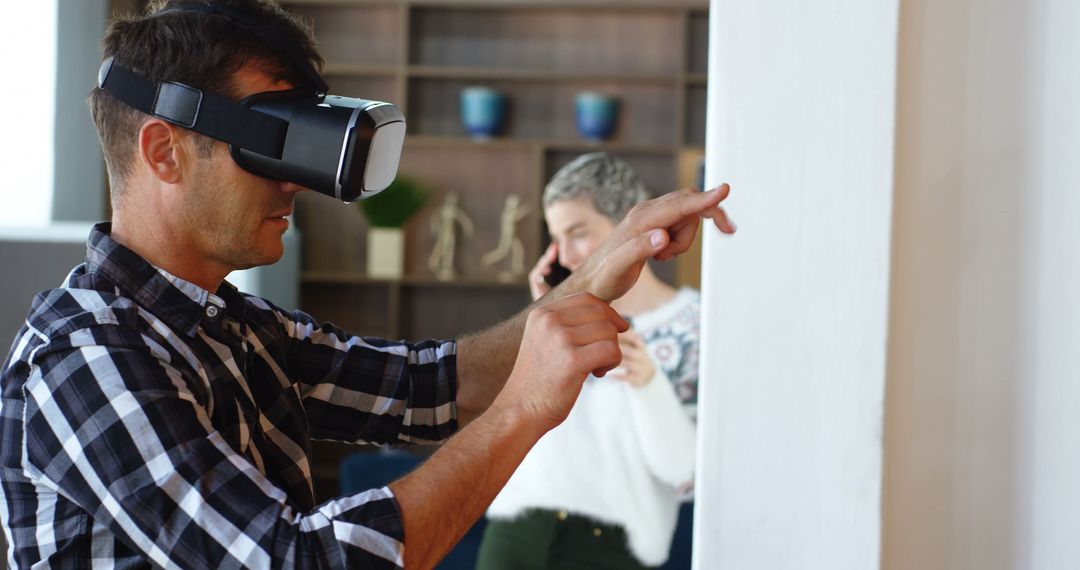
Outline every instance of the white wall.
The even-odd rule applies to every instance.
[[[884,390],[896,70],[897,1],[712,0],[711,13],[707,166],[707,186],[725,180],[733,184],[730,212],[741,230],[733,239],[719,239],[714,229],[705,235],[703,349],[695,565],[701,569],[862,569],[875,567],[879,561],[882,402]]]
[[[49,219],[53,181],[55,86],[56,82],[57,26],[57,0],[40,0],[32,2],[21,2],[5,7],[5,15],[0,20],[0,53],[4,54],[4,82],[0,94],[0,109],[4,109],[4,136],[0,137],[0,170],[5,174],[0,190],[0,225],[25,225],[45,224]]]
[[[0,27],[0,53],[5,54],[4,88],[0,90],[0,108],[4,109],[4,137],[0,138],[0,169],[4,174],[4,182],[0,186],[0,226],[45,226],[53,220],[97,221],[105,217],[105,169],[86,100],[95,82],[101,58],[99,44],[105,28],[109,0],[36,0],[32,2],[18,2],[6,7]]]
[[[901,9],[894,250],[888,375],[883,567],[888,569],[1017,568],[1080,568],[1080,414],[1080,302],[1080,70],[1080,5],[1073,0],[904,0]]]

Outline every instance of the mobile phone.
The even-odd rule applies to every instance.
[[[560,264],[557,259],[551,264],[549,273],[544,277],[545,281],[550,287],[554,288],[569,276],[571,272],[570,270]]]

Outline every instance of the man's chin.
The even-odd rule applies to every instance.
[[[250,251],[241,258],[234,260],[233,267],[237,270],[241,270],[250,269],[256,267],[271,265],[277,262],[283,257],[284,251],[283,243],[279,240],[271,247],[265,247],[258,251]]]
[[[272,265],[278,262],[283,256],[283,247],[274,253],[266,255],[266,256],[259,259],[253,266],[263,266]]]

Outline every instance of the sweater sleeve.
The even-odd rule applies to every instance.
[[[675,301],[671,310],[660,324],[652,327],[643,334],[656,370],[653,378],[647,385],[633,390],[631,401],[633,421],[644,456],[652,473],[661,480],[674,486],[683,487],[692,482],[694,471],[696,448],[696,413],[698,378],[699,326],[700,305],[697,294],[682,293]]]
[[[692,480],[695,466],[696,428],[676,394],[674,387],[664,372],[657,368],[657,372],[649,383],[639,388],[628,387],[631,391],[630,405],[632,420],[644,458],[651,473],[660,480],[674,487],[682,486]]]

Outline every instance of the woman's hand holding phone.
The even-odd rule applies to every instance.
[[[569,270],[558,264],[558,250],[556,242],[552,242],[529,273],[529,282],[530,290],[533,300],[539,299],[550,291],[569,275]]]

